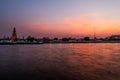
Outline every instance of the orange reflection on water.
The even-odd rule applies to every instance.
[[[71,55],[68,55],[68,61],[74,75],[77,78],[78,75],[83,75],[81,76],[86,77],[90,79],[90,80],[94,79],[103,80],[110,80],[108,79],[113,80],[111,79],[115,76],[112,76],[112,73],[116,72],[117,75],[118,71],[116,70],[120,70],[118,67],[119,66],[120,66],[120,65],[117,60],[117,63],[116,60],[118,55],[120,58],[120,54],[115,55],[117,54],[115,53],[119,53],[120,48],[117,47],[120,47],[118,44],[72,44],[74,45],[70,46],[70,51],[71,49],[72,53]],[[114,48],[112,47],[115,46]],[[120,62],[120,60],[118,61]],[[116,68],[118,69],[115,69]]]

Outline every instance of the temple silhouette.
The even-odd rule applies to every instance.
[[[17,41],[17,37],[16,28],[13,28],[13,30],[11,38],[12,41]]]

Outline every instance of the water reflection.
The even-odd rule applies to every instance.
[[[13,45],[9,46],[5,45],[4,46],[0,46],[0,75],[1,80],[7,79],[9,80],[13,79],[20,80],[63,80],[120,80],[120,44],[44,44],[42,45]]]

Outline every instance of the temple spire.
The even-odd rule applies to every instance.
[[[16,28],[14,26],[13,31],[11,38],[12,41],[17,41],[17,39]]]

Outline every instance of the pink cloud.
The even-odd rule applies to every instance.
[[[94,26],[96,30],[96,33],[100,35],[100,34],[103,35],[104,33],[105,37],[107,35],[116,34],[120,34],[120,27],[119,29],[120,25],[120,19],[109,19],[102,15],[98,14],[90,14],[86,15],[82,15],[77,17],[68,18],[64,18],[64,22],[70,26],[75,28],[72,30],[76,30],[73,32],[76,32],[78,34],[77,32],[79,32],[79,35],[81,31],[81,34],[87,34],[85,35],[89,34],[93,34],[94,30],[93,32]]]
[[[109,19],[105,17],[107,15],[102,15],[99,13],[91,13],[89,14],[84,14],[79,16],[71,17],[67,17],[60,21],[53,21],[49,20],[45,21],[37,21],[28,23],[24,23],[26,27],[25,26],[26,30],[27,30],[37,34],[43,34],[45,36],[59,36],[70,35],[68,36],[83,35],[90,36],[90,35],[92,36],[94,32],[94,28],[95,26],[96,34],[98,35],[105,36],[113,34],[120,34],[120,27],[119,29],[120,25],[120,19]]]

